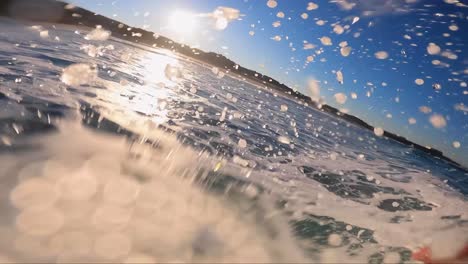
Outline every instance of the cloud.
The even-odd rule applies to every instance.
[[[353,9],[358,10],[365,16],[375,16],[387,14],[394,14],[405,13],[410,12],[413,5],[421,0],[334,0],[330,2],[336,3],[341,9],[346,10],[351,10]]]
[[[455,110],[460,111],[466,113],[468,113],[468,107],[463,104],[464,103],[458,103],[460,104],[455,104],[454,106]]]
[[[209,13],[207,13],[199,14],[200,17],[208,17],[213,18],[214,22],[214,27],[218,30],[224,30],[228,25],[231,21],[239,19],[241,15],[240,11],[239,10],[234,8],[228,7],[218,6],[213,12]]]

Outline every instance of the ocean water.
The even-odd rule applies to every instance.
[[[253,84],[239,77],[221,73],[211,66],[184,58],[165,50],[140,46],[112,38],[104,41],[86,41],[87,29],[67,26],[36,25],[1,19],[0,24],[0,194],[0,261],[35,262],[299,262],[395,263],[410,261],[411,251],[423,246],[431,246],[436,256],[452,256],[468,237],[468,171],[354,125],[283,95],[265,85]]]

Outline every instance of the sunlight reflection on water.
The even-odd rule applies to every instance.
[[[129,115],[137,113],[149,117],[152,122],[156,124],[161,124],[168,121],[168,100],[176,95],[169,88],[176,88],[180,79],[182,69],[177,58],[156,53],[133,54],[132,56],[138,58],[139,63],[142,67],[137,70],[144,78],[141,85],[129,84],[124,90],[121,85],[109,82],[108,89],[97,91],[99,98],[105,98],[112,103],[112,109],[125,113]],[[128,68],[127,62],[123,61],[116,66],[119,68]],[[118,114],[119,119],[123,116]],[[113,115],[112,112],[107,114]]]

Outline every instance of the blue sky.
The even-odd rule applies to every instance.
[[[267,7],[267,0],[204,0],[200,1],[180,0],[161,0],[157,1],[141,0],[72,0],[74,4],[138,27],[148,26],[150,30],[208,51],[222,53],[242,65],[269,75],[308,95],[307,80],[311,78],[320,81],[321,93],[326,103],[336,107],[348,109],[350,114],[356,115],[371,124],[406,137],[420,144],[440,149],[448,156],[468,166],[468,65],[467,47],[468,39],[467,29],[468,9],[441,1],[389,0],[346,0],[355,6],[347,11],[332,1],[313,1],[319,8],[307,11],[309,1],[295,0],[278,0],[275,8]],[[169,17],[178,9],[198,14],[210,13],[220,6],[236,8],[242,15],[239,20],[232,21],[225,30],[219,31],[212,28],[212,21],[207,18],[196,18],[197,25],[192,33],[179,34],[168,28]],[[439,114],[446,120],[447,126],[436,129],[428,119],[434,114]],[[345,40],[352,49],[351,54],[346,57],[341,56],[339,44]],[[430,42],[437,44],[441,50],[440,54],[430,55],[426,49]],[[341,106],[334,99],[336,93],[347,94],[347,102]],[[374,52],[385,51],[390,56],[383,60],[375,58]],[[341,34],[336,34],[333,30],[335,23],[348,28]],[[344,84],[337,83],[335,72],[339,70],[344,74]],[[324,46],[319,39],[324,36],[331,37],[332,45]],[[303,49],[304,41],[316,45],[314,49]],[[419,109],[420,105],[431,108],[431,113],[422,113]],[[415,79],[424,79],[424,85],[415,85]],[[314,60],[306,65],[307,56],[314,56]],[[440,84],[441,90],[432,89],[435,83]],[[271,26],[274,21],[280,21],[280,27]],[[408,118],[415,118],[416,124],[409,124]],[[283,19],[276,16],[280,11],[286,15]],[[318,20],[326,21],[323,26],[317,25]],[[281,36],[281,41],[271,40],[275,36]],[[453,147],[455,141],[461,143],[459,148]],[[309,14],[306,20],[300,16],[304,13]],[[351,99],[351,93],[356,93],[357,99]],[[359,17],[358,21],[352,24],[354,17]]]

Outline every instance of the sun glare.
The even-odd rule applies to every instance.
[[[190,12],[181,10],[176,10],[170,15],[168,23],[168,29],[177,34],[181,36],[181,37],[189,35],[194,32],[195,28],[196,28],[197,24],[196,18],[194,14]]]

